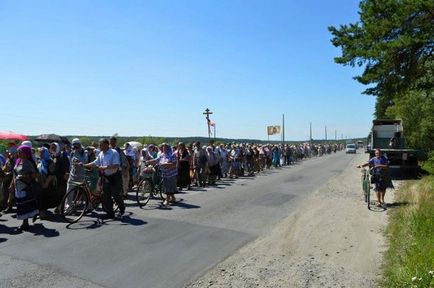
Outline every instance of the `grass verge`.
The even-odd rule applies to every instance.
[[[385,260],[383,268],[384,277],[380,286],[385,287],[434,287],[434,180],[434,176],[428,176],[418,180],[410,181],[398,190],[395,197],[396,202],[402,204],[398,208],[391,212],[390,221],[386,230],[386,235],[389,243],[389,247],[385,255]]]

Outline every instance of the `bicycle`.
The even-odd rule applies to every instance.
[[[362,184],[362,188],[364,195],[364,199],[367,204],[368,209],[370,209],[370,199],[371,181],[370,176],[372,169],[366,170],[368,169],[362,168],[362,174],[361,178]]]
[[[141,208],[147,204],[151,198],[155,198],[159,197],[163,202],[166,198],[164,192],[164,188],[163,181],[159,169],[149,166],[144,168],[144,172],[142,176],[143,179],[139,181],[137,185],[136,192],[136,200],[140,208]]]
[[[63,217],[68,223],[75,223],[79,221],[86,213],[89,213],[98,208],[99,204],[102,203],[103,191],[104,176],[100,174],[100,179],[98,183],[97,189],[93,192],[91,191],[88,177],[85,178],[85,181],[79,182],[70,181],[71,184],[75,186],[75,187],[65,194],[62,200],[60,209],[60,213]],[[115,201],[114,204],[114,213],[119,209]]]

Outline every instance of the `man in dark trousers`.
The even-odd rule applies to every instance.
[[[120,164],[120,154],[114,149],[110,148],[108,139],[102,138],[99,142],[101,152],[97,156],[96,160],[88,164],[84,164],[85,167],[89,168],[97,166],[101,174],[104,178],[103,187],[103,208],[107,214],[103,217],[107,219],[110,218],[114,218],[113,203],[112,196],[119,208],[120,215],[123,215],[125,211],[125,205],[121,194],[122,188],[122,178],[120,170],[119,172]]]

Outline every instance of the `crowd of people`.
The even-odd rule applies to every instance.
[[[52,209],[54,213],[60,213],[60,206],[67,192],[75,188],[80,183],[86,180],[93,191],[100,184],[104,191],[102,201],[104,212],[103,218],[114,218],[113,201],[117,204],[121,216],[125,211],[124,200],[130,191],[134,191],[141,180],[155,167],[160,172],[166,196],[163,205],[170,205],[176,202],[175,194],[181,190],[215,185],[221,178],[236,178],[244,176],[252,176],[265,170],[293,164],[306,158],[317,157],[344,149],[342,144],[315,144],[307,143],[292,145],[241,143],[216,144],[212,140],[204,146],[199,142],[189,144],[181,143],[170,145],[166,143],[135,146],[128,142],[119,148],[116,137],[99,139],[99,143],[84,147],[79,138],[74,138],[70,145],[55,142],[44,144],[40,147],[34,147],[32,142],[24,141],[19,144],[11,142],[5,154],[0,156],[0,208],[3,213],[13,213],[16,206],[16,218],[23,221],[18,230],[26,230],[30,228],[29,218],[33,221],[47,219],[47,210]]]

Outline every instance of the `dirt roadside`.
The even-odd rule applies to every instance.
[[[244,247],[198,279],[186,286],[190,288],[203,287],[354,287],[377,287],[376,282],[378,278],[382,259],[382,253],[386,248],[383,233],[387,220],[387,214],[382,208],[375,208],[369,212],[363,200],[360,182],[360,171],[354,167],[366,160],[366,154],[358,154],[343,172],[314,193],[292,213],[275,227],[269,235],[260,238]],[[389,189],[386,194],[386,203],[392,203],[394,191]]]

